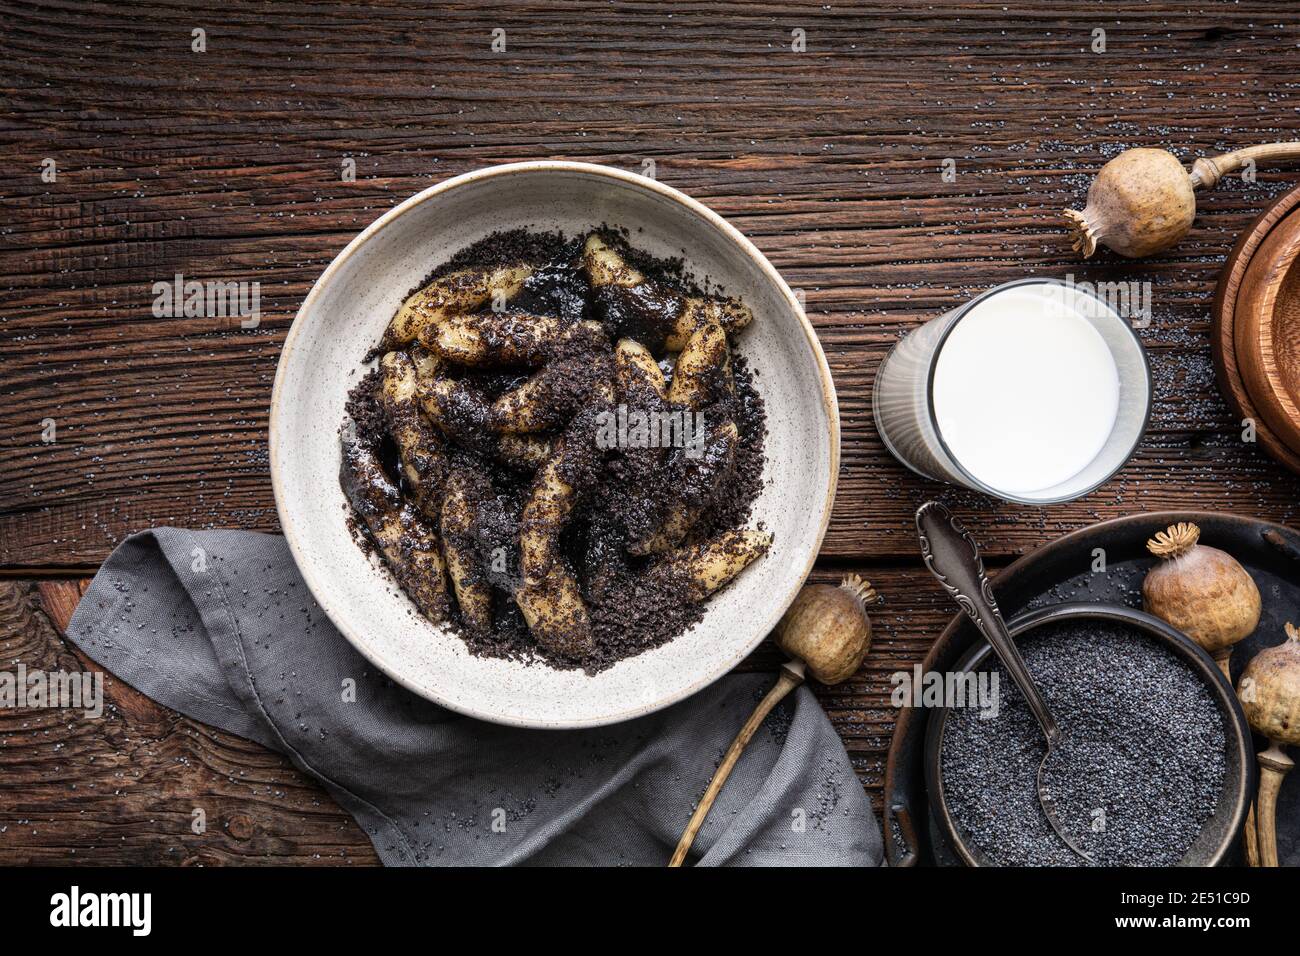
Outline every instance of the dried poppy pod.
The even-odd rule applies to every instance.
[[[1142,586],[1144,609],[1165,621],[1189,636],[1215,659],[1226,677],[1230,677],[1228,666],[1232,647],[1255,630],[1261,616],[1261,597],[1254,580],[1237,560],[1225,552],[1199,543],[1200,528],[1185,521],[1158,533],[1147,544],[1148,551],[1162,560],[1147,574]]]
[[[871,644],[871,626],[865,607],[878,599],[871,585],[855,574],[846,577],[838,586],[815,584],[804,587],[777,626],[777,642],[787,654],[804,662],[814,677],[824,684],[839,684],[856,673]]]
[[[1252,727],[1270,741],[1270,747],[1258,754],[1260,781],[1256,805],[1246,826],[1257,828],[1257,849],[1259,861],[1263,866],[1278,867],[1276,836],[1276,800],[1283,778],[1295,765],[1285,749],[1287,745],[1300,744],[1300,630],[1288,622],[1285,627],[1287,638],[1282,644],[1263,650],[1250,661],[1242,675],[1238,690],[1243,709]]]
[[[670,868],[681,866],[703,822],[745,747],[772,708],[791,691],[803,683],[805,668],[826,685],[841,683],[856,673],[870,645],[872,632],[865,605],[877,600],[877,592],[857,575],[848,575],[838,587],[818,584],[805,585],[774,631],[778,644],[792,658],[784,664],[776,684],[759,703],[731,745],[699,803],[669,863]]]
[[[1222,177],[1247,164],[1300,159],[1300,142],[1284,142],[1255,146],[1212,157],[1197,158],[1189,174],[1176,156],[1163,149],[1137,148],[1124,151],[1104,165],[1089,188],[1085,209],[1064,211],[1070,229],[1073,249],[1088,259],[1101,244],[1128,258],[1142,258],[1171,247],[1189,232],[1196,213],[1195,188],[1212,189]]]

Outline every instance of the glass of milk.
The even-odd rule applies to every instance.
[[[1110,306],[1090,292],[1057,280],[1032,278],[1004,284],[911,332],[896,345],[877,372],[873,403],[878,432],[893,455],[920,475],[971,488],[1011,502],[1044,504],[1080,498],[1108,480],[1131,457],[1145,430],[1151,402],[1151,379],[1144,351],[1132,327]]]

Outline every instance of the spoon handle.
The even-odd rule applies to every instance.
[[[1058,728],[1030,675],[1022,657],[1001,616],[973,536],[944,505],[931,500],[920,507],[915,516],[924,562],[953,599],[970,618],[1002,662],[1040,724],[1050,746],[1056,743],[1059,733]]]

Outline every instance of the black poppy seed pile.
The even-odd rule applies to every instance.
[[[1062,740],[1044,768],[1043,783],[1062,825],[1099,866],[1163,866],[1178,863],[1216,809],[1226,769],[1226,730],[1211,691],[1191,667],[1142,633],[1116,624],[1090,622],[1046,625],[1019,640],[1024,659],[1062,731]],[[997,716],[983,717],[976,706],[950,709],[943,737],[941,757],[946,802],[962,834],[995,864],[1011,866],[1083,864],[1051,828],[1038,802],[1036,778],[1046,748],[1041,729],[1007,673],[996,663],[1000,696]]]
[[[703,618],[703,606],[688,599],[681,586],[648,573],[653,559],[626,555],[625,539],[656,520],[679,494],[702,513],[686,543],[745,524],[762,485],[766,413],[744,357],[732,355],[732,393],[700,412],[702,421],[731,419],[737,425],[738,441],[724,481],[703,481],[713,464],[707,451],[700,459],[676,448],[652,455],[637,449],[602,449],[585,441],[568,467],[583,473],[581,481],[566,472],[565,477],[583,488],[576,513],[560,542],[565,562],[576,571],[589,612],[595,650],[578,660],[552,653],[533,638],[510,592],[519,575],[517,550],[522,512],[533,474],[503,467],[475,440],[488,437],[478,414],[498,395],[526,380],[528,369],[461,369],[460,376],[478,398],[475,407],[450,409],[454,432],[447,454],[478,477],[482,493],[476,501],[472,537],[493,591],[492,629],[466,628],[453,608],[449,620],[474,654],[597,672],[673,639]],[[439,277],[466,269],[482,269],[523,262],[535,269],[510,307],[570,323],[598,321],[612,340],[625,335],[645,339],[670,382],[672,369],[653,333],[654,315],[638,303],[594,294],[579,263],[584,237],[527,230],[497,232],[458,252],[412,287],[412,292]],[[383,415],[375,399],[378,375],[371,371],[351,391],[346,414],[356,434],[378,446],[386,475],[405,493],[405,477]],[[627,233],[602,228],[599,233],[632,265],[668,295],[699,295],[708,291],[687,275],[683,260],[653,258],[631,244]],[[609,343],[577,341],[569,348],[576,372],[561,384],[572,391],[584,388],[583,370],[607,366]],[[582,424],[594,409],[588,406],[568,425],[568,433],[595,434],[595,426]],[[361,523],[350,517],[356,540],[367,551],[375,550]],[[496,567],[496,555],[506,555],[506,567]],[[559,403],[573,397],[558,393],[550,399]]]

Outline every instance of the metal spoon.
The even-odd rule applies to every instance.
[[[1061,739],[1061,732],[1035,684],[1000,614],[974,538],[943,504],[932,501],[921,506],[916,513],[916,522],[924,561],[926,565],[987,640],[1010,675],[1041,726],[1047,742],[1047,750],[1039,766],[1036,783],[1039,802],[1051,827],[1074,852],[1091,863],[1093,859],[1069,836],[1057,817],[1053,802],[1043,785],[1043,771]]]

